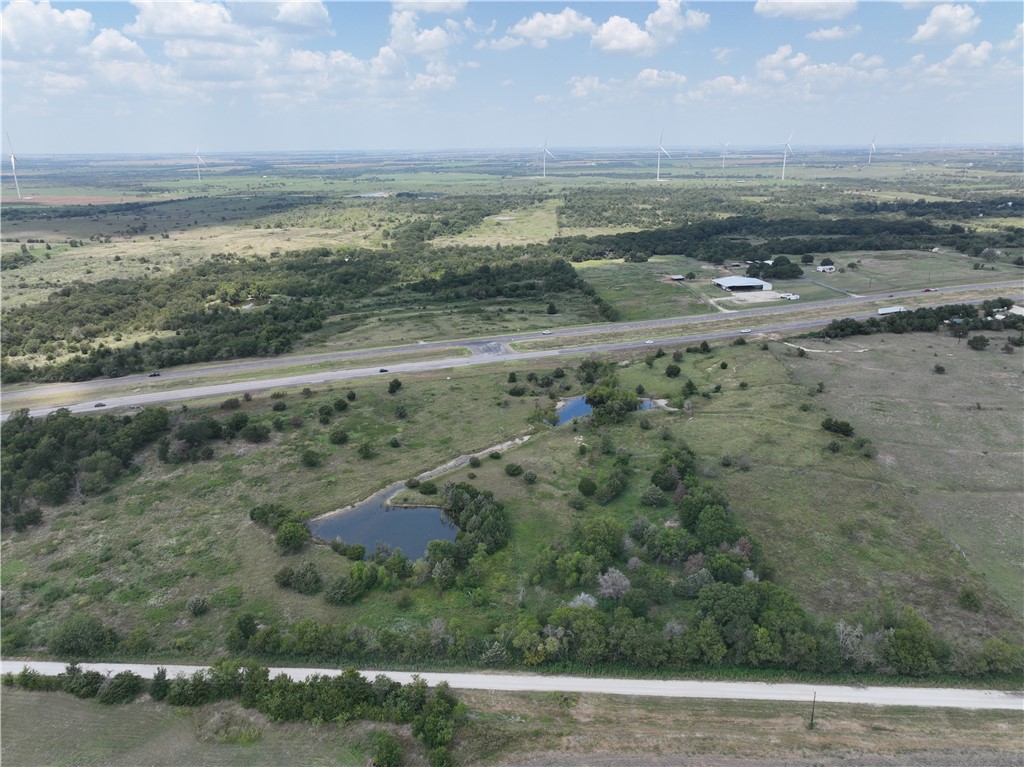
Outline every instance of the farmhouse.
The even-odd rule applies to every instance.
[[[832,273],[836,271],[836,267],[832,265],[828,265],[824,266],[817,266],[816,271],[824,273]]]
[[[772,284],[756,278],[732,276],[713,279],[713,284],[725,290],[729,291],[772,290]]]

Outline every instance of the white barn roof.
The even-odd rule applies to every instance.
[[[731,276],[714,279],[713,283],[719,287],[727,290],[731,290],[735,288],[759,288],[763,290],[772,290],[772,284],[756,278],[736,276]]]

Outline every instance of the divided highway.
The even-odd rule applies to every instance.
[[[454,689],[533,692],[555,692],[678,698],[810,702],[816,697],[817,702],[827,703],[1024,711],[1024,696],[1019,692],[950,688],[885,687],[761,683],[757,682],[723,682],[602,678],[494,673],[462,673],[361,670],[361,674],[370,679],[381,674],[406,685],[416,674],[432,686],[445,681]],[[127,670],[150,679],[159,666],[147,664],[82,663],[81,668],[111,675]],[[27,667],[46,675],[56,675],[65,670],[67,664],[52,662],[3,660],[0,664],[3,673],[17,673]],[[270,667],[271,678],[283,673],[293,680],[303,680],[314,675],[339,675],[342,669]],[[168,676],[190,675],[207,667],[200,666],[166,665]]]
[[[850,306],[851,316],[863,319],[876,313],[862,309],[867,304],[921,297],[921,291],[905,291],[886,296],[855,296],[790,306],[777,306],[686,317],[616,323],[509,334],[490,337],[426,342],[385,348],[243,360],[162,371],[160,379],[149,379],[145,374],[64,384],[47,384],[4,391],[2,400],[3,420],[15,409],[29,407],[31,416],[39,417],[65,406],[73,412],[89,412],[98,407],[136,407],[177,401],[232,396],[244,392],[314,385],[386,375],[439,370],[487,364],[502,360],[529,360],[612,351],[642,346],[643,340],[586,344],[587,337],[615,333],[649,333],[662,344],[682,344],[737,336],[738,328],[715,332],[661,335],[666,330],[679,331],[687,326],[723,321],[749,322],[756,332],[769,334],[801,332],[825,325],[831,318],[782,321],[787,314]],[[354,363],[356,367],[267,378],[256,378],[211,385],[186,385],[176,389],[162,388],[178,379],[191,382],[198,378],[218,378],[326,363]],[[1008,290],[1019,294],[1023,286],[1019,280],[994,283],[937,288],[929,293],[930,302],[941,305],[958,294],[984,290]],[[384,373],[377,363],[381,356],[448,349],[454,356],[428,360],[388,363]],[[543,339],[565,343],[561,348],[521,351],[512,348],[511,343]],[[103,394],[112,386],[137,388],[125,395]],[[160,386],[141,391],[158,380]],[[468,349],[470,354],[455,355]]]

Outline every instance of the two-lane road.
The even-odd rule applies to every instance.
[[[1021,693],[994,690],[950,688],[853,686],[676,680],[602,678],[501,673],[474,673],[416,672],[384,670],[361,670],[361,674],[370,679],[381,674],[406,685],[417,675],[433,686],[445,681],[454,689],[503,691],[584,693],[649,697],[809,702],[815,697],[818,702],[827,703],[1024,711],[1024,697]],[[150,664],[100,663],[80,663],[81,668],[110,675],[129,670],[145,678],[152,678],[159,666]],[[55,675],[64,671],[66,664],[56,662],[5,660],[0,663],[2,673],[19,673],[25,666],[46,675]],[[303,680],[315,675],[339,675],[343,669],[285,667],[270,667],[271,678],[282,673],[294,680]],[[190,675],[207,667],[200,666],[166,665],[168,676]]]

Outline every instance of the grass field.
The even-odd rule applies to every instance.
[[[987,352],[976,353],[949,336],[910,334],[903,336],[872,336],[833,342],[827,346],[806,342],[813,352],[803,359],[786,358],[798,380],[809,386],[819,379],[827,384],[818,402],[850,422],[878,445],[880,462],[901,479],[907,500],[923,518],[940,532],[949,547],[957,547],[1019,616],[1024,610],[1024,541],[1019,534],[1024,526],[1024,491],[1021,481],[1023,418],[1019,406],[1024,390],[1024,376],[1020,356],[1003,354],[995,342]],[[938,363],[948,371],[941,376],[932,371]]]
[[[841,765],[935,765],[941,767],[999,767],[1019,764],[1019,744],[1024,731],[1020,714],[819,704],[815,711],[815,727],[809,730],[810,704],[657,699],[615,696],[460,691],[457,696],[468,705],[469,715],[457,731],[454,754],[458,764],[470,767],[493,765],[668,767],[685,763],[717,767]],[[142,699],[126,706],[107,707],[62,693],[34,693],[8,688],[2,698],[4,763],[13,767],[80,765],[84,767],[188,767],[192,765],[271,767],[287,764],[346,767],[367,764],[360,747],[374,724],[337,725],[271,724],[257,713],[227,702],[190,710],[173,708]],[[426,765],[422,746],[411,738],[407,728],[387,727],[401,739],[407,767]]]
[[[619,309],[623,320],[630,321],[710,313],[718,311],[696,284],[717,274],[718,269],[688,257],[678,256],[656,256],[643,263],[627,263],[620,260],[585,261],[574,265],[582,277],[593,286],[600,296]],[[667,278],[672,275],[691,273],[697,274],[697,282],[675,282]]]

